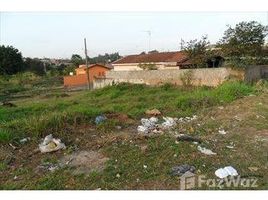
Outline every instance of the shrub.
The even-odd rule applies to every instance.
[[[190,70],[190,69],[186,71],[180,76],[180,78],[182,82],[183,86],[192,86],[193,76],[193,70]]]

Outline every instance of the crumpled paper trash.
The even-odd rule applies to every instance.
[[[226,166],[228,167],[221,168],[216,170],[215,173],[216,176],[222,179],[223,178],[225,178],[229,176],[238,176],[238,173],[236,169],[231,166]]]
[[[211,150],[204,147],[198,146],[197,149],[202,153],[208,155],[216,155],[216,153],[212,151]]]
[[[46,153],[60,150],[61,149],[65,149],[66,147],[64,143],[62,143],[60,139],[57,139],[53,138],[52,134],[46,136],[41,144],[39,144],[39,149],[41,152],[42,153]]]

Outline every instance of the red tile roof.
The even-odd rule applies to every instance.
[[[120,59],[112,63],[115,64],[134,63],[141,63],[160,62],[185,62],[183,61],[187,60],[187,56],[184,52],[180,52],[179,51],[175,52],[170,52],[152,53],[147,54],[131,55],[127,56]]]
[[[87,67],[91,68],[97,66],[98,66],[106,68],[111,69],[114,67],[112,65],[108,64],[102,65],[104,64],[91,64]],[[86,70],[86,65],[84,64],[80,65],[79,65],[78,69],[81,68],[85,68]]]

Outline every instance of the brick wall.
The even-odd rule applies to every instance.
[[[80,74],[82,73],[72,76],[64,76],[64,86],[67,87],[74,87],[87,86],[87,77],[86,72],[85,70],[85,74]],[[98,77],[105,77],[107,71],[109,71],[109,69],[100,65],[96,65],[94,66],[89,68],[89,81],[91,86],[92,84],[94,79]],[[80,72],[86,69],[80,68],[79,70]]]
[[[76,87],[83,86],[87,85],[87,75],[85,74],[79,74],[81,75],[69,76],[64,76],[64,86],[67,87]]]

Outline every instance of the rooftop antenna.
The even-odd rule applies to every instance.
[[[184,50],[183,49],[183,44],[184,42],[182,38],[180,40],[180,51]]]
[[[143,32],[149,33],[148,34],[148,53],[151,49],[151,31],[149,30]]]

